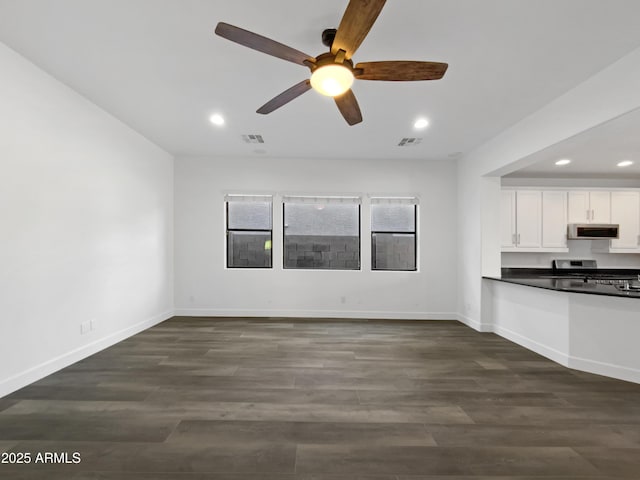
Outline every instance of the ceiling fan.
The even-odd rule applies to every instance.
[[[362,115],[357,101],[351,89],[354,79],[365,80],[400,81],[435,80],[442,78],[448,67],[447,63],[415,61],[383,61],[358,63],[354,66],[352,57],[366,36],[382,10],[386,0],[350,0],[345,12],[337,29],[325,29],[322,34],[322,43],[331,50],[314,57],[268,38],[226,23],[221,22],[216,26],[215,33],[224,38],[253,49],[310,68],[311,77],[300,82],[273,98],[256,111],[261,114],[268,114],[281,107],[312,88],[324,95],[333,97],[339,110],[349,125],[354,125],[362,122]]]

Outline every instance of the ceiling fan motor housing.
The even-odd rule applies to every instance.
[[[331,48],[337,32],[337,29],[325,29],[322,33],[322,43],[326,46],[330,48]]]
[[[348,59],[343,59],[342,62],[336,61],[336,56],[329,52],[317,56],[314,63],[309,66],[312,72],[316,70],[321,67],[328,65],[339,64],[347,68],[352,71],[352,73],[356,74],[353,64],[352,60]]]

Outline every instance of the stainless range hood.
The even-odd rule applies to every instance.
[[[587,240],[600,239],[615,239],[619,238],[619,224],[568,224],[568,234],[567,238],[570,240],[583,239]]]

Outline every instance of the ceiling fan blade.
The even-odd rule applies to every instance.
[[[362,80],[403,81],[436,80],[443,77],[448,67],[448,63],[412,61],[383,61],[379,62],[370,62],[358,63],[355,67],[355,77]]]
[[[353,92],[350,88],[348,91],[341,95],[333,98],[339,110],[349,125],[354,125],[362,122],[362,115],[357,101]]]
[[[298,64],[306,66],[306,62],[316,62],[313,57],[283,44],[257,34],[226,23],[221,22],[216,25],[215,33],[220,36],[236,43],[267,54]]]
[[[272,99],[257,110],[257,113],[262,114],[268,114],[290,102],[299,96],[311,89],[310,80],[307,79],[286,90]]]
[[[386,0],[350,0],[340,23],[330,51],[335,55],[340,49],[346,52],[345,58],[350,59],[367,35],[377,18],[385,4]]]

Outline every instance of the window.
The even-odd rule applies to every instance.
[[[417,198],[387,198],[377,197],[371,199],[372,270],[416,271],[417,243],[416,229],[417,209]]]
[[[300,269],[360,270],[360,199],[356,197],[283,197],[284,237],[284,269]]]
[[[272,268],[272,201],[271,196],[227,195],[225,199],[226,204],[227,268]]]

